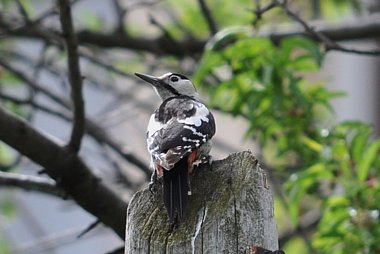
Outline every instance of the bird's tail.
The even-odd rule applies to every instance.
[[[188,171],[187,158],[185,157],[176,163],[172,169],[168,170],[163,169],[164,173],[163,175],[164,183],[164,203],[168,213],[169,218],[172,223],[178,223],[183,217],[187,205],[188,197],[189,186],[188,177]]]

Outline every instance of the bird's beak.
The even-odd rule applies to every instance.
[[[154,76],[149,75],[140,73],[135,73],[136,76],[149,83],[156,87],[160,85],[161,84],[162,80]]]

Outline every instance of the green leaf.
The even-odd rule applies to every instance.
[[[363,126],[359,126],[359,129],[355,136],[352,139],[351,143],[353,159],[357,162],[361,161],[362,156],[364,155],[364,151],[366,146],[368,143],[369,136],[371,135],[372,129],[365,125]]]
[[[15,214],[16,210],[16,208],[13,202],[8,198],[6,198],[6,199],[0,202],[0,210],[3,215],[8,218],[12,218]]]
[[[10,151],[0,140],[0,164],[8,164],[10,163],[12,158],[11,155]]]
[[[247,26],[236,26],[234,27],[229,27],[220,31],[213,36],[207,43],[205,47],[207,51],[208,50],[216,50],[220,49],[230,43],[234,42],[239,39],[246,38],[250,32],[250,28]]]
[[[304,135],[302,135],[301,138],[302,143],[311,149],[319,153],[323,150],[323,146],[321,144],[314,140]]]
[[[104,28],[104,23],[98,15],[89,10],[83,10],[80,16],[82,21],[87,29],[94,32],[102,30],[103,26]]]
[[[371,165],[378,156],[379,155],[380,145],[380,140],[377,140],[371,144],[366,150],[362,158],[359,162],[358,169],[358,176],[359,180],[363,182],[367,179],[369,170],[371,166]]]
[[[21,81],[13,74],[7,71],[3,70],[0,69],[0,79],[3,83],[5,85],[17,85],[21,84]]]

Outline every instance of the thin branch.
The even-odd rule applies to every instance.
[[[127,10],[123,8],[119,1],[120,0],[112,0],[113,4],[116,15],[115,14],[117,22],[116,31],[119,33],[124,33],[124,18],[127,12]]]
[[[110,147],[114,152],[118,154],[128,162],[134,165],[138,168],[143,171],[147,179],[150,179],[151,171],[147,165],[138,157],[129,151],[128,147],[118,141],[112,137],[92,120],[86,119],[85,129],[87,133],[91,136],[100,144],[104,144]],[[8,100],[18,104],[29,105],[35,108],[44,112],[58,117],[66,121],[71,122],[72,120],[72,116],[64,111],[59,111],[42,105],[36,102],[31,100],[18,98],[13,96],[0,93],[0,98]]]
[[[99,220],[97,220],[95,221],[88,226],[77,235],[77,239],[78,239],[82,237],[97,226],[102,222]]]
[[[84,209],[95,216],[105,224],[110,227],[123,239],[125,234],[125,211],[127,203],[123,200],[112,190],[103,183],[98,177],[94,175],[90,169],[74,152],[59,145],[35,129],[23,120],[0,107],[0,140],[12,147],[46,169],[46,173],[55,180],[64,191]]]
[[[59,188],[53,180],[41,177],[26,175],[19,174],[6,172],[0,172],[0,187],[17,187],[26,190],[31,191],[35,191],[56,196],[61,197],[61,198],[66,196],[63,190]]]
[[[56,116],[62,119],[69,121],[71,121],[72,118],[66,113],[62,111],[55,110],[51,107],[45,106],[36,102],[35,100],[19,98],[11,95],[2,93],[0,91],[0,98],[6,100],[10,101],[16,104],[23,105],[31,106],[33,108],[49,114],[52,115]]]
[[[209,8],[205,2],[205,0],[198,0],[198,2],[200,6],[202,13],[206,21],[212,36],[218,32],[218,27],[215,21]]]
[[[28,14],[25,8],[21,2],[20,0],[16,0],[17,8],[18,6],[19,11],[25,20],[26,23],[30,23],[30,19]]]
[[[74,118],[70,141],[68,145],[74,152],[78,152],[80,148],[82,138],[84,134],[85,118],[85,109],[82,91],[82,78],[80,70],[79,58],[78,51],[78,44],[72,21],[71,11],[70,4],[69,0],[59,0],[60,16],[60,20],[64,39],[66,43],[67,55],[68,62],[69,78],[71,89],[71,95],[73,104]]]
[[[261,7],[261,2],[260,0],[256,0],[256,9],[254,10],[255,16],[255,18],[253,22],[254,27],[260,19],[261,19],[263,14],[276,7],[277,7],[277,3],[274,1],[273,1],[264,7]]]
[[[80,50],[79,53],[80,56],[88,60],[92,63],[100,67],[101,67],[110,72],[112,72],[122,77],[127,78],[134,78],[134,76],[133,75],[122,70],[111,64],[106,63],[98,58],[97,58],[82,50]]]
[[[134,165],[145,173],[147,180],[150,177],[151,171],[147,165],[139,158],[130,151],[127,146],[123,144],[119,141],[113,138],[107,133],[104,130],[104,129],[91,119],[86,119],[85,127],[86,131],[100,143],[105,144],[112,148],[115,152],[121,156],[130,163]],[[63,98],[59,95],[52,91],[39,84],[25,74],[19,69],[12,66],[7,61],[3,61],[0,57],[0,65],[16,76],[16,77],[24,82],[37,91],[40,92],[49,98],[54,102],[57,103],[67,109],[71,110],[71,105],[69,101]],[[66,116],[61,118],[71,122],[71,116],[66,114]]]
[[[158,54],[174,55],[182,57],[190,55],[191,56],[202,53],[207,40],[191,39],[176,40],[175,43],[168,41],[165,35],[152,39],[148,38],[130,36],[123,34],[113,32],[109,33],[94,32],[86,30],[77,32],[77,37],[80,44],[89,44],[104,48],[126,48],[124,49],[143,51]],[[324,35],[333,41],[371,39],[376,38],[380,31],[380,14],[373,14],[361,17],[337,25],[333,25],[329,23],[320,23],[315,31]],[[34,38],[50,42],[57,45],[62,45],[62,39],[58,36],[58,32],[51,28],[40,25],[24,25],[16,27],[13,25],[23,21],[17,21],[17,17],[7,18],[0,11],[0,26],[2,33],[10,36]],[[259,33],[259,36],[268,37],[274,42],[278,42],[285,38],[296,36],[308,37],[315,40],[317,39],[295,25],[285,32],[278,29],[278,33],[269,31]]]
[[[62,106],[67,109],[71,109],[71,105],[69,101],[61,97],[61,96],[39,84],[29,77],[19,69],[13,66],[6,61],[0,58],[0,66],[1,66],[13,74],[19,79],[27,84],[33,89],[36,91],[40,92],[46,96],[54,102],[58,103]]]
[[[349,53],[352,53],[364,55],[369,55],[376,56],[380,55],[380,50],[364,50],[352,49],[344,47],[343,46],[338,44],[331,39],[323,33],[322,32],[318,32],[305,21],[301,18],[294,12],[290,10],[286,4],[286,2],[283,3],[277,0],[274,0],[277,2],[277,6],[281,7],[289,17],[301,25],[309,35],[310,36],[315,40],[321,43],[325,46],[326,51],[333,50]]]

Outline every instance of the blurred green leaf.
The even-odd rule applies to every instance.
[[[12,158],[11,155],[10,151],[6,145],[0,141],[0,165],[3,164],[8,164],[10,163]]]
[[[380,147],[380,140],[376,140],[375,142],[371,143],[365,151],[365,153],[363,154],[358,166],[358,176],[360,181],[364,181],[367,179],[369,170],[371,166],[371,165],[374,161],[379,155]]]
[[[0,80],[1,80],[3,85],[17,85],[21,84],[21,82],[16,76],[9,72],[4,70],[0,69]]]
[[[93,12],[89,10],[83,10],[81,13],[80,18],[81,16],[81,21],[86,28],[87,29],[94,32],[99,31],[101,31],[104,27],[104,23],[99,16]]]
[[[367,145],[369,137],[372,131],[369,127],[365,126],[359,126],[360,130],[361,131],[358,131],[352,139],[352,151],[353,159],[356,161],[360,161],[363,155],[365,148]]]

